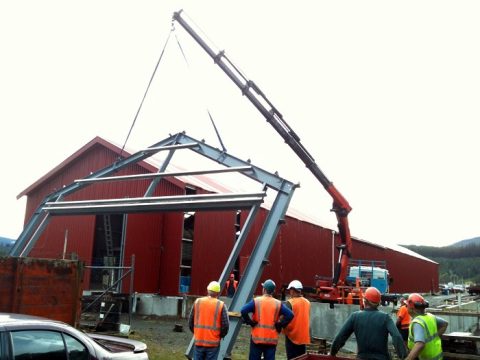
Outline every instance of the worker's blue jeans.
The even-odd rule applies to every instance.
[[[211,347],[195,346],[194,349],[194,360],[217,360],[218,355],[220,348],[221,347]]]
[[[275,360],[276,345],[259,344],[255,344],[251,339],[250,344],[249,360],[258,360],[262,359],[261,355],[263,354],[263,359],[266,360]]]
[[[285,337],[285,343],[287,359],[292,359],[306,353],[306,345],[298,345],[294,343],[287,337]]]

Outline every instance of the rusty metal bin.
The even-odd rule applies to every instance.
[[[8,257],[0,257],[0,311],[26,314],[46,317],[51,319],[63,321],[75,327],[79,323],[81,308],[81,296],[83,289],[83,262],[79,261],[51,259]]]

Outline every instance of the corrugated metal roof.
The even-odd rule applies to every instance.
[[[389,246],[389,248],[395,251],[411,256],[427,261],[431,262],[435,264],[439,264],[438,263],[417,253],[411,250],[396,244],[395,245]]]

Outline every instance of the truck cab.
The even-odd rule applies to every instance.
[[[354,286],[358,283],[361,288],[364,289],[368,287],[374,287],[378,289],[382,296],[381,304],[385,306],[389,305],[391,303],[397,305],[400,294],[389,293],[389,286],[392,281],[389,274],[385,261],[373,260],[357,260],[351,259],[349,264],[346,281],[348,286]]]
[[[389,292],[389,273],[387,269],[376,266],[362,265],[356,266],[350,266],[348,273],[347,279],[347,283],[355,284],[358,278],[362,287],[374,287],[378,289],[382,295]]]

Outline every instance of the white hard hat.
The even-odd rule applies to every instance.
[[[303,288],[303,287],[301,282],[297,280],[292,280],[294,281],[291,281],[287,288],[288,289],[293,289],[291,288],[298,290],[302,290]]]

